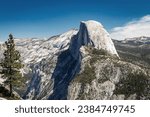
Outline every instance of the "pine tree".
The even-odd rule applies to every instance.
[[[13,37],[12,33],[11,35],[10,33],[8,41],[5,42],[6,48],[6,49],[3,54],[4,54],[4,59],[3,59],[1,64],[2,68],[2,77],[6,79],[4,83],[5,85],[9,85],[10,91],[10,96],[12,96],[13,88],[14,87],[18,87],[22,85],[23,78],[21,72],[20,74],[20,70],[23,66],[22,62],[21,64],[20,56],[21,58],[19,51],[15,50],[15,45]]]

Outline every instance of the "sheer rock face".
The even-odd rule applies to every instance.
[[[74,38],[71,44],[70,49],[72,51],[73,55],[74,56],[76,57],[78,53],[80,48],[82,47],[80,46],[90,46],[100,50],[101,49],[107,51],[109,54],[114,55],[118,57],[119,57],[112,41],[108,33],[99,22],[94,21],[90,20],[91,21],[82,21],[80,24],[80,28],[78,33]]]

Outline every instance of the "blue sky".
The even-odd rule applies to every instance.
[[[119,27],[124,25],[129,22],[140,19],[141,18],[145,16],[150,14],[150,0],[0,0],[0,41],[6,40],[8,36],[9,33],[11,33],[16,37],[20,38],[35,37],[49,37],[53,35],[62,33],[72,28],[78,28],[80,23],[80,21],[85,20],[92,20],[90,19],[96,20],[102,23],[107,30],[110,31],[116,27]]]

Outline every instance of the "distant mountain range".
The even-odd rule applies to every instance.
[[[150,68],[150,37],[140,36],[142,37],[129,38],[121,41],[115,40],[113,40],[113,41],[118,52],[121,57],[130,62],[134,62],[132,63],[144,66],[148,66],[146,67]]]
[[[26,86],[21,88],[14,88],[14,91],[18,93],[23,99],[42,99],[59,100],[66,99],[70,100],[87,99],[93,100],[116,99],[114,100],[123,99],[150,99],[150,88],[149,90],[150,82],[150,37],[143,37],[131,38],[120,41],[111,39],[108,32],[104,29],[101,23],[94,21],[83,21],[81,22],[79,30],[71,30],[65,33],[60,35],[54,36],[48,39],[15,39],[16,47],[20,52],[22,57],[22,60],[24,64],[24,68],[21,70],[24,75],[26,79]],[[3,55],[3,52],[5,48],[4,44],[0,44],[0,55]],[[0,92],[0,97],[5,97]],[[1,60],[4,56],[0,56]],[[0,87],[3,87],[2,82]]]
[[[135,45],[149,44],[150,44],[150,37],[142,36],[141,37],[127,38],[123,39],[125,40],[120,41],[121,42],[125,44],[126,42],[126,44]],[[119,42],[119,41],[118,41],[118,42]]]

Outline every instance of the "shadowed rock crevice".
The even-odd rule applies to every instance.
[[[67,99],[68,92],[68,88],[69,84],[72,80],[76,74],[77,73],[78,73],[80,69],[80,65],[81,57],[80,52],[77,57],[79,59],[75,59],[71,54],[69,50],[67,50],[63,52],[58,56],[58,60],[56,66],[56,67],[52,76],[52,79],[54,79],[54,83],[53,92],[49,97],[48,99],[56,100],[63,99]]]

